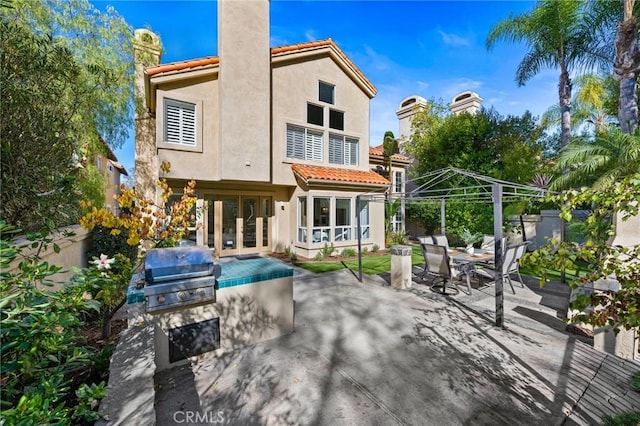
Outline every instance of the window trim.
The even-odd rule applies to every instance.
[[[335,105],[335,91],[336,85],[332,84],[319,80],[318,83],[318,100],[321,102],[332,105]],[[321,93],[321,89],[322,85],[326,86],[331,88],[331,101],[327,101],[322,99]]]
[[[336,165],[359,166],[360,160],[359,148],[360,142],[358,138],[347,136],[347,135],[329,132],[327,147],[328,151],[328,163]],[[332,151],[336,148],[332,148],[332,142],[336,142],[337,140],[341,140],[341,152],[342,162],[336,162],[332,161]],[[352,145],[349,150],[346,149],[347,145],[348,144]],[[355,162],[351,161],[355,155]]]
[[[156,144],[158,149],[164,149],[195,152],[203,152],[202,118],[203,114],[203,104],[202,100],[166,92],[159,91],[157,102],[158,107],[156,110]],[[195,133],[195,145],[191,145],[169,142],[165,140],[165,101],[190,104],[194,105]]]
[[[317,163],[324,163],[325,159],[325,131],[290,123],[287,122],[285,131],[284,158],[288,161],[303,161]],[[304,158],[289,156],[289,132],[290,128],[295,128],[303,131],[303,148]],[[309,135],[313,136],[320,137],[319,148],[316,144],[317,140],[309,140]],[[295,146],[293,146],[291,150],[295,156]],[[319,155],[319,158],[315,158],[314,153]],[[309,151],[309,146],[311,147]]]

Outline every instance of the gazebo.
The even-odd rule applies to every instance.
[[[446,228],[445,217],[446,204],[447,200],[457,200],[469,203],[493,203],[495,250],[495,271],[501,271],[503,262],[502,233],[503,214],[503,203],[530,198],[543,198],[548,190],[537,187],[524,185],[498,179],[470,171],[454,168],[445,168],[430,172],[407,182],[407,187],[411,189],[403,193],[373,192],[365,193],[356,197],[356,202],[359,207],[361,200],[376,202],[385,202],[400,199],[405,203],[416,201],[427,201],[440,203],[441,211],[441,230],[443,234]],[[503,280],[501,273],[495,273],[496,325],[500,327],[504,326],[504,309]],[[359,278],[362,282],[362,266],[360,220],[357,215],[358,256],[359,262]]]

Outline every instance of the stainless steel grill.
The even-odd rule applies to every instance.
[[[207,247],[175,247],[173,248],[153,249],[148,252],[145,258],[145,278],[146,284],[144,288],[147,312],[162,310],[207,302],[215,301],[216,278],[220,275],[220,266],[214,264],[213,256]]]

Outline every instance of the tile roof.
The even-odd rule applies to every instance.
[[[332,48],[352,70],[375,94],[376,88],[355,65],[340,49],[330,38],[329,39],[288,45],[271,48],[271,56],[278,56],[307,51],[311,51],[326,47]],[[146,68],[145,73],[150,76],[167,72],[186,70],[203,66],[219,64],[219,56],[202,58],[182,61]]]
[[[375,87],[358,68],[342,51],[330,37],[329,39],[289,45],[277,47],[271,49],[271,56],[277,56],[283,54],[294,53],[308,50],[312,50],[324,47],[332,47],[336,52],[345,62],[373,91],[375,94],[376,90]]]
[[[378,156],[379,156],[383,157],[384,155],[383,145],[379,145],[374,147],[369,146],[369,155]],[[410,161],[410,158],[404,155],[396,153],[391,157],[394,159],[401,161]]]
[[[209,57],[198,59],[189,60],[176,62],[147,68],[145,71],[146,74],[150,76],[166,72],[183,70],[209,65],[214,65],[219,63],[219,59],[218,55],[213,57]]]
[[[339,168],[307,165],[305,164],[292,164],[291,168],[295,175],[299,177],[306,182],[313,180],[322,181],[349,183],[363,184],[381,186],[387,186],[391,183],[387,179],[372,171],[365,171]]]

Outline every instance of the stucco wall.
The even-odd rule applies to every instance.
[[[63,266],[62,271],[48,278],[54,283],[52,290],[57,290],[62,288],[64,283],[68,282],[73,275],[72,267],[77,267],[81,268],[87,266],[87,251],[89,250],[91,242],[91,233],[78,225],[74,225],[63,229],[72,232],[76,235],[68,237],[64,236],[62,232],[54,234],[52,243],[48,244],[48,248],[40,252],[39,255],[43,262],[47,262],[51,265]],[[19,237],[16,241],[17,246],[26,246],[22,253],[25,256],[31,256],[36,255],[37,249],[30,248],[31,242]],[[4,271],[9,272],[17,272],[19,263],[23,259],[19,257]],[[60,251],[56,253],[53,247],[53,242],[60,247]]]
[[[369,170],[368,150],[369,146],[369,98],[329,56],[304,62],[274,64],[272,74],[273,96],[273,183],[278,184],[294,185],[295,180],[290,170],[290,162],[305,163],[303,160],[286,160],[286,136],[287,124],[292,124],[312,129],[324,131],[324,163],[308,162],[311,164],[336,167],[356,168],[362,170]],[[329,132],[359,139],[359,165],[355,167],[330,164],[328,160],[328,138]],[[324,107],[324,126],[318,126],[307,123],[307,102]],[[335,104],[321,103],[318,98],[318,86],[321,81],[335,86]],[[333,130],[329,128],[329,108],[344,112],[344,131]]]

